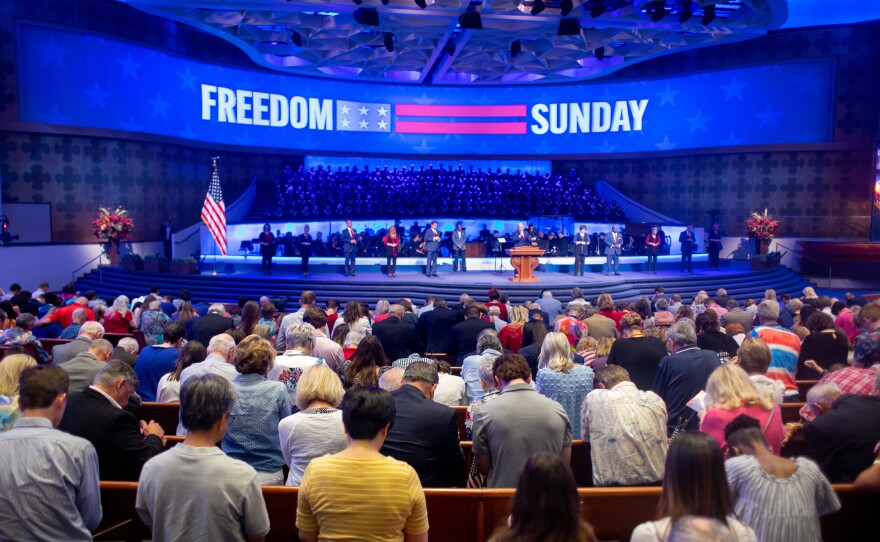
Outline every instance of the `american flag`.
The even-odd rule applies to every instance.
[[[383,103],[373,103],[337,100],[337,115],[336,129],[340,131],[371,132],[391,132],[391,104]]]
[[[395,104],[395,132],[408,134],[481,135],[517,135],[526,134],[527,107],[523,104],[513,105],[439,105]]]
[[[225,205],[220,184],[217,163],[218,157],[214,157],[212,166],[213,168],[212,178],[201,212],[201,219],[207,226],[215,241],[219,247],[222,255],[227,256],[226,219]]]

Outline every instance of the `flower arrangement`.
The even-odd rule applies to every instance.
[[[134,224],[126,209],[118,207],[112,210],[101,206],[96,219],[92,223],[95,236],[101,241],[116,244],[130,240]]]
[[[749,236],[762,240],[772,240],[779,226],[779,221],[775,220],[769,213],[766,207],[763,213],[753,212],[750,218],[746,221]]]

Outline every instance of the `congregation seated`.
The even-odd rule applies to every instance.
[[[93,382],[95,377],[111,358],[113,351],[113,345],[105,339],[94,339],[89,345],[88,350],[79,353],[72,360],[57,364],[68,373],[70,379],[69,386],[69,394],[83,393]]]
[[[286,329],[285,336],[286,349],[284,353],[275,357],[274,364],[267,376],[268,380],[281,382],[290,396],[291,404],[296,404],[296,392],[299,380],[307,368],[316,364],[324,364],[323,359],[311,355],[315,346],[315,329],[312,325],[300,322],[289,325]]]
[[[192,326],[192,333],[193,339],[203,344],[208,344],[213,337],[219,334],[226,332],[234,327],[234,319],[227,314],[223,304],[215,303],[210,306],[206,315],[196,319]]]
[[[420,341],[417,326],[404,320],[405,310],[401,304],[394,304],[389,307],[387,316],[379,322],[374,322],[371,331],[381,343],[388,359],[394,360],[406,357],[414,353],[418,353],[423,350]]]
[[[74,310],[71,316],[72,320],[71,324],[63,330],[59,337],[62,339],[75,339],[78,335],[83,323],[87,320],[87,314],[84,308],[79,308]]]
[[[812,370],[805,366],[806,360],[812,360],[824,371],[836,364],[846,364],[849,356],[849,340],[846,333],[835,325],[834,320],[831,316],[822,312],[816,312],[807,319],[805,326],[810,332],[803,340],[800,353],[797,360],[797,379],[808,379],[815,378],[816,374]]]
[[[731,361],[744,370],[760,395],[768,396],[775,404],[782,405],[784,398],[785,386],[781,381],[772,379],[766,376],[772,359],[772,355],[767,345],[759,338],[749,336],[744,338],[735,358]]]
[[[322,309],[314,307],[306,311],[303,316],[303,322],[312,325],[315,330],[314,335],[315,341],[315,345],[313,349],[313,355],[323,359],[326,364],[332,369],[337,372],[341,371],[344,362],[343,347],[332,340],[328,336],[326,327],[328,319],[327,313]],[[339,326],[338,321],[335,327]]]
[[[466,386],[466,391],[469,403],[480,400],[487,391],[480,381],[480,368],[486,360],[493,360],[502,354],[504,349],[495,329],[487,328],[478,335],[476,346],[476,353],[465,358],[461,365],[461,374]]]
[[[492,323],[482,319],[480,309],[475,306],[471,306],[465,310],[464,321],[457,323],[451,327],[449,342],[445,350],[449,356],[454,356],[456,360],[456,365],[461,365],[465,358],[476,350],[478,337],[481,332],[486,329],[490,329],[494,332],[494,326]]]
[[[621,318],[620,338],[614,341],[611,346],[607,361],[607,365],[618,365],[626,369],[636,387],[640,390],[646,391],[650,390],[658,369],[660,362],[667,354],[666,347],[663,341],[656,337],[646,336],[643,329],[643,322],[641,317],[633,312]],[[665,300],[659,299],[658,304]]]
[[[24,313],[16,316],[14,327],[8,329],[0,335],[0,345],[18,345],[29,344],[34,346],[40,359],[40,363],[45,365],[49,360],[49,355],[38,338],[32,333],[35,322],[35,317],[29,313]]]
[[[159,383],[162,377],[173,370],[179,356],[181,347],[185,339],[186,330],[184,326],[178,322],[169,321],[164,328],[162,341],[156,344],[150,345],[143,349],[140,353],[134,368],[139,380],[138,395],[145,401],[151,402],[155,401]]]
[[[72,359],[82,352],[87,351],[92,341],[102,338],[105,331],[103,325],[97,322],[88,321],[83,324],[80,330],[79,335],[71,342],[64,344],[59,344],[52,348],[52,361],[54,365],[59,365]]]
[[[469,403],[465,382],[461,376],[453,374],[451,366],[448,362],[440,360],[432,360],[432,363],[436,365],[439,375],[439,381],[435,390],[433,400],[438,403],[449,406],[467,406]]]
[[[138,320],[139,324],[138,328],[144,333],[146,344],[150,346],[162,343],[166,326],[171,322],[171,318],[161,309],[162,302],[158,298],[144,304],[147,305],[147,309],[142,311]]]
[[[542,395],[562,405],[565,410],[571,425],[572,439],[581,439],[581,422],[580,418],[581,406],[586,396],[593,388],[594,373],[592,369],[581,364],[575,363],[569,343],[563,333],[553,332],[546,336],[539,355],[538,372],[535,382],[535,389]]]
[[[483,394],[480,398],[470,402],[466,411],[465,426],[468,438],[472,440],[473,421],[477,413],[485,403],[498,397],[500,393],[496,386],[493,369],[495,360],[498,356],[487,356],[481,360],[478,370],[479,381]]]
[[[115,347],[114,347],[111,359],[122,361],[133,367],[137,360],[137,355],[140,349],[140,346],[135,338],[131,337],[122,337],[119,341]]]
[[[418,318],[418,324],[420,340],[425,347],[425,352],[429,353],[438,352],[445,352],[449,343],[452,327],[458,322],[457,311],[448,307],[447,301],[443,299],[434,299],[431,304],[431,310],[421,313]]]
[[[113,333],[128,334],[135,328],[133,312],[129,308],[130,300],[126,295],[121,295],[116,298],[111,306],[105,311],[103,319],[103,324],[107,333]]]
[[[181,375],[184,370],[197,363],[203,362],[207,356],[207,351],[203,344],[196,341],[186,342],[180,350],[176,361],[173,370],[161,377],[157,386],[156,399],[157,402],[178,402],[181,382]]]
[[[796,402],[799,398],[796,384],[797,360],[801,346],[801,342],[797,335],[778,324],[779,306],[775,299],[775,293],[772,293],[773,299],[764,300],[758,305],[757,316],[760,325],[752,329],[751,335],[761,339],[769,346],[771,353],[771,366],[767,373],[768,377],[781,381],[785,385],[784,402]]]
[[[343,386],[347,389],[357,386],[378,386],[378,379],[384,371],[390,369],[381,343],[377,337],[370,335],[361,340],[354,354],[350,360],[346,360],[342,367]]]
[[[17,419],[21,418],[22,412],[19,404],[20,386],[19,380],[23,371],[37,366],[36,360],[28,355],[24,354],[13,354],[5,356],[0,363],[0,433],[10,430]]]

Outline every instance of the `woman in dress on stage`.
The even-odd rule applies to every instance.
[[[271,275],[272,259],[276,250],[275,237],[271,232],[271,227],[268,223],[264,225],[262,233],[259,235],[260,253],[262,257],[262,261],[261,263],[264,276],[265,275]]]
[[[713,270],[719,270],[720,260],[719,256],[722,246],[722,238],[719,229],[719,225],[716,223],[712,225],[711,230],[708,235],[708,249],[710,269]]]
[[[396,227],[392,224],[383,239],[383,243],[385,246],[385,250],[387,269],[388,277],[396,277],[397,256],[401,241],[397,233]]]
[[[648,260],[647,267],[647,272],[651,273],[652,263],[653,261],[653,273],[657,275],[657,260],[662,244],[662,239],[659,233],[659,230],[657,226],[653,226],[650,233],[646,238],[645,242]]]
[[[310,233],[310,226],[305,224],[303,232],[299,237],[298,240],[299,249],[301,257],[301,267],[303,276],[309,276],[309,260],[312,255],[312,245],[313,239]]]

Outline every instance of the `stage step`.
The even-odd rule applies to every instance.
[[[587,300],[607,291],[616,299],[632,300],[644,296],[651,297],[656,286],[663,285],[667,295],[678,294],[689,304],[698,291],[705,290],[713,295],[720,286],[741,303],[749,297],[759,301],[768,287],[798,297],[809,283],[786,267],[757,271],[739,269],[717,272],[699,271],[693,274],[664,271],[657,275],[629,272],[610,277],[599,274],[574,277],[560,273],[538,273],[541,283],[515,283],[510,281],[511,272],[499,275],[489,272],[447,273],[437,278],[429,278],[417,273],[400,273],[396,279],[374,274],[364,274],[348,279],[336,274],[317,274],[307,277],[289,275],[263,276],[252,272],[227,275],[178,275],[129,271],[107,266],[78,278],[76,285],[80,291],[94,290],[104,299],[112,299],[121,294],[133,297],[147,294],[151,285],[158,285],[165,294],[176,295],[181,288],[189,288],[194,301],[235,303],[239,296],[258,297],[264,295],[271,297],[290,297],[294,304],[303,290],[315,291],[321,303],[333,297],[341,302],[352,299],[368,302],[371,306],[379,299],[394,300],[405,297],[420,306],[428,295],[439,296],[454,304],[463,292],[485,302],[488,289],[494,284],[508,293],[513,303],[537,299],[545,288],[551,290],[556,298],[566,304],[574,286],[582,287]]]

